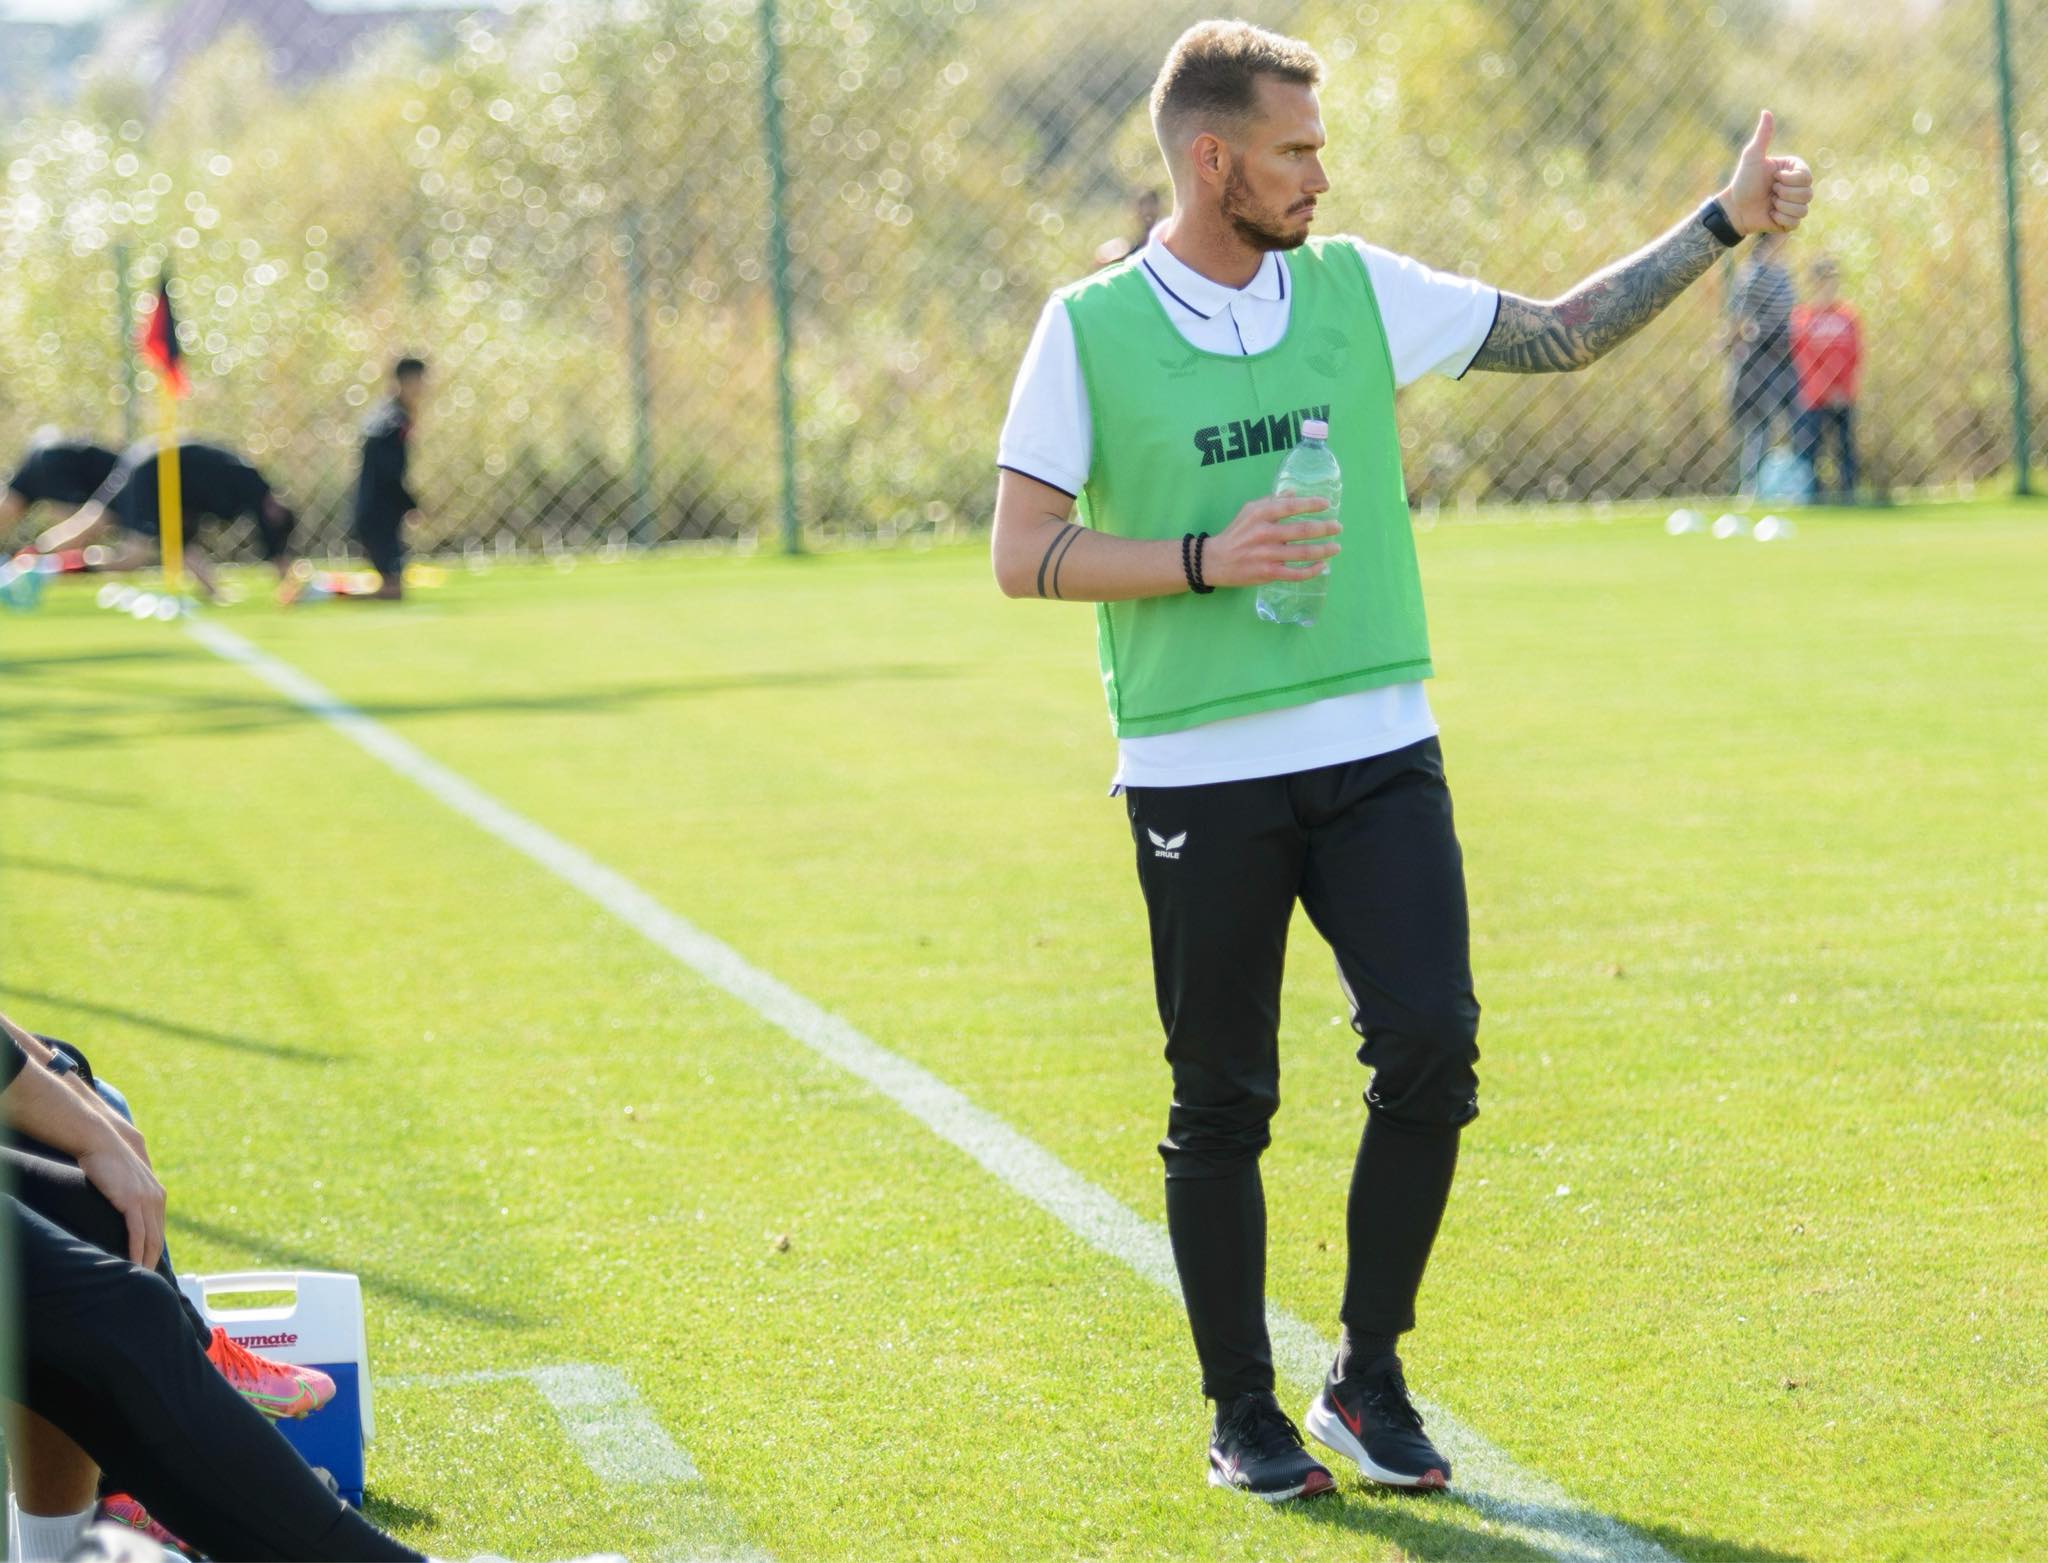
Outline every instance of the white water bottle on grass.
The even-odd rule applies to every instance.
[[[1327,442],[1328,426],[1325,420],[1302,419],[1300,439],[1280,468],[1275,490],[1277,496],[1325,499],[1328,509],[1301,515],[1298,519],[1338,521],[1342,486],[1339,465]],[[1277,624],[1312,626],[1320,616],[1328,589],[1328,575],[1319,566],[1335,561],[1320,561],[1299,567],[1298,576],[1265,583],[1258,588],[1254,601],[1260,619]]]

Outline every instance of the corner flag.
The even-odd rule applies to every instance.
[[[163,391],[158,450],[158,482],[160,541],[163,569],[168,590],[175,596],[182,588],[182,497],[175,402],[189,391],[168,290],[168,272],[162,272],[138,338],[140,354],[158,375]]]
[[[144,359],[159,375],[168,394],[173,397],[181,397],[189,392],[189,383],[185,373],[168,291],[168,273],[162,273],[137,340],[139,349]]]

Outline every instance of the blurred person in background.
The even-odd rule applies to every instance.
[[[1797,409],[1797,376],[1792,357],[1791,319],[1796,300],[1794,282],[1782,259],[1784,235],[1770,231],[1757,236],[1749,260],[1737,271],[1728,302],[1726,331],[1730,358],[1731,416],[1739,447],[1734,488],[1739,496],[1755,496],[1766,455],[1781,429],[1790,438]]]
[[[48,427],[39,430],[0,495],[0,545],[7,542],[17,524],[40,502],[61,507],[69,515],[92,497],[120,461],[115,451],[91,441],[66,438],[60,429]],[[30,547],[0,565],[0,600],[17,609],[35,605],[42,591],[44,571],[66,573],[105,568],[114,554],[103,548],[58,550],[38,567],[35,551]]]
[[[1862,353],[1860,320],[1853,308],[1839,297],[1839,269],[1831,257],[1822,256],[1809,269],[1811,299],[1794,309],[1791,320],[1792,346],[1798,377],[1798,444],[1816,488],[1823,496],[1843,503],[1853,499],[1858,476],[1853,425]],[[1818,466],[1821,446],[1831,440],[1834,446],[1833,480],[1827,489],[1818,490]]]
[[[35,504],[48,502],[73,512],[92,498],[120,462],[118,452],[91,441],[66,438],[59,429],[47,428],[38,432],[0,495],[0,538],[22,519]]]
[[[187,438],[178,442],[185,566],[208,597],[220,595],[214,564],[196,542],[201,523],[249,518],[256,524],[261,552],[278,574],[280,601],[292,601],[299,589],[290,542],[298,517],[277,498],[267,478],[242,456],[220,445]],[[69,517],[44,531],[32,546],[38,554],[56,554],[83,547],[114,527],[126,535],[110,549],[102,567],[111,570],[135,569],[160,557],[159,457],[158,442],[150,438],[128,448],[92,496]]]
[[[355,494],[353,530],[380,582],[376,591],[364,594],[369,600],[401,600],[406,553],[404,531],[406,523],[417,518],[418,505],[407,485],[409,443],[424,397],[426,366],[420,358],[408,356],[397,360],[392,372],[390,393],[364,422],[360,470]]]
[[[1141,251],[1162,214],[1162,201],[1158,189],[1148,188],[1137,195],[1133,204],[1134,232],[1130,238],[1114,237],[1103,242],[1095,251],[1094,262],[1097,267],[1113,264]]]

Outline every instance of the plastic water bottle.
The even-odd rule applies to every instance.
[[[1278,496],[1326,499],[1329,508],[1295,518],[1338,521],[1342,489],[1339,465],[1327,442],[1328,426],[1325,420],[1302,419],[1300,440],[1281,465],[1275,491]],[[1299,567],[1299,579],[1282,579],[1260,585],[1254,598],[1258,617],[1271,623],[1310,626],[1318,621],[1327,593],[1328,574],[1318,572],[1324,560]]]

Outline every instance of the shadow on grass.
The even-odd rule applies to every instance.
[[[52,801],[110,808],[130,808],[140,806],[145,800],[141,794],[114,791],[79,785],[56,785],[29,781],[25,779],[0,777],[0,795],[9,795],[44,798]]]
[[[1446,1495],[1363,1490],[1341,1480],[1338,1495],[1279,1506],[1275,1517],[1304,1527],[1345,1531],[1387,1543],[1418,1563],[1447,1563],[1452,1560],[1482,1560],[1486,1563],[1557,1563],[1552,1553],[1532,1543],[1479,1531],[1473,1526],[1470,1509]]]
[[[345,1257],[302,1249],[172,1210],[166,1213],[168,1227],[253,1256],[264,1265],[297,1270],[343,1270],[355,1273],[364,1289],[427,1312],[453,1315],[475,1323],[502,1329],[528,1329],[536,1322],[529,1316],[444,1292],[374,1270],[351,1265]]]
[[[791,690],[947,678],[960,671],[956,666],[939,664],[893,664],[839,669],[771,671],[546,692],[508,691],[447,700],[375,700],[348,702],[353,710],[380,720],[415,720],[468,715],[597,715],[631,711],[644,706],[758,690]],[[175,722],[176,737],[194,737],[270,731],[316,719],[311,712],[262,690],[245,695],[201,694],[170,684],[140,684],[131,680],[93,692],[128,697],[83,708],[74,704],[48,714],[54,719],[39,732],[41,710],[7,710],[4,715],[13,732],[10,747],[17,751],[55,751],[118,746],[157,738],[158,734],[115,730],[112,723],[136,717],[194,718]]]
[[[1674,1526],[1634,1526],[1637,1531],[1690,1563],[1811,1563],[1810,1555],[1791,1552],[1709,1536]]]
[[[108,869],[91,865],[10,853],[0,854],[0,868],[50,874],[132,889],[224,899],[238,898],[246,894],[240,887],[197,883],[189,881]]]
[[[378,1495],[375,1490],[366,1488],[364,1495],[363,1515],[386,1532],[403,1526],[415,1533],[438,1529],[438,1518],[434,1511],[420,1508]]]
[[[0,992],[28,1003],[60,1005],[85,1014],[177,1038],[294,1063],[325,1065],[344,1061],[348,1055],[298,1047],[176,1022],[116,1006],[0,982]]]
[[[156,645],[83,652],[60,655],[22,657],[14,656],[0,656],[0,675],[24,674],[37,675],[47,670],[82,666],[157,660],[179,655],[180,648]]]
[[[1283,1522],[1347,1531],[1392,1545],[1420,1563],[1547,1563],[1604,1551],[1603,1538],[1588,1536],[1588,1521],[1654,1542],[1688,1563],[1809,1563],[1803,1555],[1736,1542],[1670,1526],[1630,1526],[1577,1510],[1524,1501],[1364,1488],[1353,1482],[1341,1484],[1338,1497],[1281,1506],[1275,1513]],[[1480,1530],[1471,1523],[1473,1516],[1519,1525],[1550,1541],[1550,1545]]]

